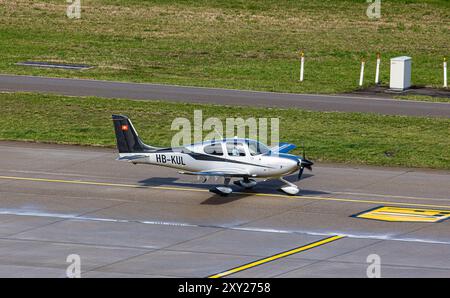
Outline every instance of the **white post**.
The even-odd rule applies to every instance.
[[[444,70],[444,88],[447,88],[448,87],[447,82],[447,62],[445,57],[444,60],[443,66]]]
[[[304,78],[304,54],[303,50],[300,54],[301,58],[300,61],[301,59],[300,68],[300,82],[303,82]]]
[[[364,74],[365,61],[364,58],[361,62],[361,72],[360,77],[359,86],[363,86]]]
[[[379,84],[379,79],[381,59],[381,56],[378,52],[377,54],[377,58],[376,71],[375,84]]]

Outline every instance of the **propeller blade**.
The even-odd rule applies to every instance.
[[[298,175],[298,180],[300,180],[302,176],[304,169],[304,167],[300,167],[300,169]]]

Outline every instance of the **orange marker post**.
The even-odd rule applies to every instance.
[[[443,65],[444,77],[444,88],[447,88],[448,87],[447,82],[447,60],[445,56],[444,59]]]
[[[359,86],[363,86],[364,76],[365,63],[365,59],[363,58],[361,61],[361,70],[360,77]]]
[[[375,84],[379,84],[380,67],[381,61],[381,54],[379,53],[377,53],[377,60],[376,69]]]
[[[302,51],[299,53],[300,57],[300,82],[303,82],[304,78],[304,59],[305,61],[304,52]]]

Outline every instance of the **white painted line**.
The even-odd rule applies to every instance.
[[[204,228],[212,228],[239,231],[267,233],[292,234],[302,234],[316,236],[326,236],[341,235],[349,238],[383,240],[390,241],[413,242],[450,245],[450,241],[444,241],[428,239],[412,238],[400,238],[395,236],[383,234],[351,234],[341,231],[330,231],[325,232],[301,230],[282,230],[265,228],[251,227],[228,226],[220,225],[203,225],[178,222],[171,222],[147,220],[129,220],[125,219],[103,218],[79,216],[72,214],[49,213],[36,211],[29,211],[17,209],[0,209],[0,215],[14,215],[19,216],[42,217],[56,218],[72,220],[102,222],[119,223],[131,223],[166,226]]]

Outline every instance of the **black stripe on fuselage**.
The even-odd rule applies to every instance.
[[[183,148],[166,148],[155,151],[154,153],[166,153],[175,152],[187,154],[196,160],[209,161],[226,162],[239,164],[243,164],[261,167],[267,168],[271,168],[271,167],[250,163],[223,158],[216,156],[190,151],[189,149]]]
[[[192,152],[190,153],[185,153],[197,160],[211,161],[224,162],[228,162],[232,163],[243,164],[261,167],[267,168],[271,168],[271,167],[250,163],[239,161],[223,158],[218,157],[216,156],[199,153]]]

